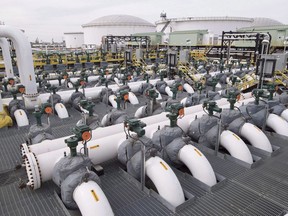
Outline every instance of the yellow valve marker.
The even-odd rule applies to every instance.
[[[237,135],[233,133],[233,136],[239,140],[241,139],[237,136]]]
[[[99,198],[94,190],[91,190],[91,192],[93,196],[97,203],[99,200]]]
[[[168,169],[165,164],[161,161],[160,163],[164,168],[165,170],[169,170]]]
[[[202,154],[197,150],[199,149],[195,149],[194,147],[194,151],[200,156],[202,156]]]
[[[94,149],[100,147],[100,145],[93,145],[95,146],[90,146],[90,149]]]
[[[29,77],[30,81],[32,81],[32,76],[30,74]]]

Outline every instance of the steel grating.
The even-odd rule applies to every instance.
[[[254,202],[246,208],[245,209],[241,211],[242,212],[236,215],[238,216],[278,216],[282,216],[283,209],[284,208],[262,197]]]
[[[49,216],[65,216],[65,212],[59,204],[53,193],[54,187],[52,184],[45,184],[41,189],[34,191],[28,189],[20,191],[16,183],[14,183],[4,186],[6,187],[0,187],[0,202],[1,206],[0,211],[0,215],[11,216],[40,216],[38,215]]]

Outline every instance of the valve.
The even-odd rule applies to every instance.
[[[198,92],[199,90],[200,95],[203,89],[203,83],[201,82],[195,82],[195,88]]]
[[[144,74],[144,78],[146,81],[146,83],[149,83],[150,76],[146,73]]]
[[[255,99],[254,103],[257,105],[259,105],[259,103],[260,97],[264,97],[262,96],[266,97],[264,95],[264,90],[262,89],[253,89],[252,91],[252,95]]]
[[[83,141],[86,143],[91,140],[92,137],[91,130],[87,125],[80,125],[82,126],[77,126],[72,129],[74,130],[72,130],[75,135],[70,137],[70,138],[64,140],[67,145],[70,149],[70,155],[73,157],[77,156],[77,149],[78,143],[79,141]]]
[[[218,107],[217,103],[214,101],[204,101],[203,105],[202,106],[204,110],[205,108],[208,112],[208,115],[210,116],[214,116],[213,115],[214,112],[221,113],[222,111],[222,109]]]
[[[183,87],[181,83],[174,83],[172,87],[171,86],[171,90],[173,94],[172,99],[174,99],[175,101],[177,94],[178,91],[183,91]]]
[[[216,76],[213,76],[212,79],[211,83],[212,87],[212,91],[214,91],[215,93],[216,89],[216,85],[218,84],[219,80]]]
[[[239,92],[233,90],[229,90],[231,91],[228,91],[227,96],[227,100],[230,104],[230,109],[233,110],[234,108],[235,103],[239,100],[240,94]]]
[[[129,97],[129,95],[127,90],[120,90],[117,94],[116,98],[114,100],[116,101],[117,105],[117,109],[120,110],[121,108],[121,101],[124,100],[124,102],[128,101]]]
[[[138,137],[141,137],[145,135],[145,129],[143,129],[146,125],[145,123],[137,119],[126,119],[124,122],[124,127],[128,129],[128,130],[136,133]]]
[[[170,113],[165,116],[168,117],[170,121],[170,127],[176,127],[177,125],[177,121],[178,117],[182,118],[184,115],[184,108],[183,104],[178,103],[174,103],[170,105],[165,108],[165,111],[170,112]]]
[[[43,113],[44,115],[44,113],[48,115],[52,113],[53,111],[52,107],[50,103],[43,103],[41,107],[40,108],[37,104],[35,107],[35,112],[34,110],[33,114],[36,119],[37,124],[38,126],[42,126],[42,123],[41,118]]]
[[[160,93],[157,93],[155,89],[149,89],[146,91],[146,95],[149,99],[154,100],[157,98],[158,98],[159,94]]]
[[[96,104],[92,102],[90,98],[90,101],[89,99],[87,100],[81,100],[80,102],[80,106],[85,109],[88,110],[89,114],[89,116],[93,116],[93,109],[95,105]]]
[[[278,87],[277,85],[276,87],[274,83],[270,83],[272,84],[268,84],[266,88],[267,88],[267,90],[269,93],[268,97],[267,95],[268,100],[273,100],[273,96],[276,91],[277,91]]]
[[[240,81],[237,76],[232,75],[232,76],[229,77],[230,82],[231,80],[232,86],[234,86],[236,82],[240,82]]]

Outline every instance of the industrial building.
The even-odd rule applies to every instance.
[[[83,46],[84,42],[84,33],[82,32],[66,32],[68,33],[64,33],[64,38],[66,46],[66,48],[81,48]]]
[[[84,42],[87,47],[90,48],[94,47],[96,45],[101,45],[102,37],[108,35],[120,35],[127,36],[135,33],[150,32],[155,32],[155,25],[143,19],[134,16],[126,15],[110,15],[108,16],[104,16],[96,19],[86,24],[82,25],[84,34]]]

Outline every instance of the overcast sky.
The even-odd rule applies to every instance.
[[[159,16],[162,11],[166,12],[168,18],[173,18],[193,16],[230,16],[253,17],[265,17],[275,19],[285,24],[288,24],[288,0],[196,0],[146,0],[142,1],[138,0],[77,0],[43,0],[1,0],[0,7],[0,20],[6,24],[24,29],[30,41],[34,41],[37,37],[43,41],[51,41],[53,37],[54,41],[63,40],[63,32],[82,31],[81,25],[89,22],[101,16],[116,14],[124,14],[137,16],[153,23],[161,18]]]

